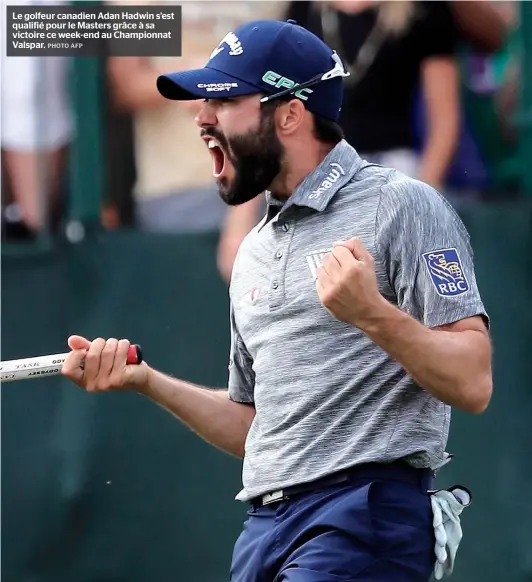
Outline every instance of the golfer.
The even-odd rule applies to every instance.
[[[345,141],[338,123],[345,73],[340,57],[318,38],[292,21],[255,21],[226,34],[203,69],[162,75],[156,82],[163,97],[176,100],[204,99],[195,122],[212,160],[220,195],[228,205],[241,204],[266,191],[268,206],[264,219],[248,234],[237,254],[230,289],[231,347],[227,390],[200,387],[168,376],[146,364],[126,366],[127,340],[69,337],[70,352],[62,373],[87,391],[134,390],[163,406],[212,445],[243,458],[243,486],[236,499],[250,504],[246,522],[235,545],[230,574],[232,582],[428,582],[434,566],[434,534],[430,495],[435,472],[451,459],[446,449],[452,407],[475,414],[485,411],[492,393],[491,352],[488,317],[478,290],[468,233],[450,205],[430,186],[391,169],[369,164]]]

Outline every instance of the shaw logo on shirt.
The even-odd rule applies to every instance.
[[[309,199],[315,199],[320,197],[322,193],[323,193],[330,189],[337,181],[340,177],[345,175],[345,172],[341,165],[333,161],[330,165],[333,169],[329,173],[325,179],[318,188],[309,195]]]
[[[455,296],[463,294],[469,290],[469,284],[465,276],[457,250],[452,248],[427,252],[422,255],[424,259],[432,281],[439,295],[444,296]]]

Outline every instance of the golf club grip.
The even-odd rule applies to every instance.
[[[128,350],[127,359],[127,365],[137,365],[143,362],[143,356],[141,347],[137,344],[131,344]]]
[[[40,356],[38,357],[0,362],[0,382],[7,382],[28,379],[32,379],[45,376],[53,376],[61,374],[63,364],[70,353]],[[139,365],[143,360],[143,356],[141,348],[138,344],[131,344],[128,350],[127,359],[127,365]],[[83,360],[81,366],[83,367]]]

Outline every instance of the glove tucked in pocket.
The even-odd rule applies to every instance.
[[[464,486],[454,486],[446,490],[430,491],[432,508],[434,517],[433,522],[435,537],[435,551],[436,559],[434,569],[434,576],[436,580],[440,580],[445,576],[450,576],[453,571],[456,554],[463,535],[460,520],[460,515],[465,507],[471,505],[472,495]]]

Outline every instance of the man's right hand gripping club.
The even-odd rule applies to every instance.
[[[125,339],[118,340],[114,338],[107,339],[97,338],[91,342],[82,336],[73,335],[68,338],[68,345],[72,351],[64,362],[62,370],[63,375],[88,392],[98,392],[121,389],[145,392],[148,384],[148,366],[143,362],[133,365],[127,365],[127,358],[130,342]]]
[[[166,375],[150,367],[144,362],[134,365],[127,365],[127,354],[130,344],[128,340],[105,339],[100,338],[90,341],[77,335],[69,336],[68,343],[71,350],[63,365],[61,374],[88,392],[103,392],[115,390],[131,390],[142,394],[169,411],[191,429],[213,445],[233,455],[240,457],[244,457],[244,446],[248,431],[255,415],[254,405],[235,402],[229,398],[227,389],[212,389],[195,385]]]

